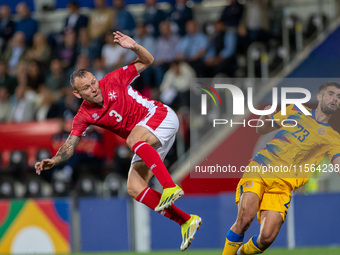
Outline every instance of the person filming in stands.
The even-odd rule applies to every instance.
[[[178,223],[181,227],[183,241],[180,248],[183,252],[189,247],[196,232],[202,222],[201,218],[196,215],[189,215],[172,204],[184,194],[183,190],[174,183],[163,162],[164,159],[174,142],[179,123],[177,116],[173,110],[160,102],[152,100],[142,96],[129,85],[139,76],[139,74],[153,63],[154,58],[146,49],[136,43],[133,39],[116,30],[113,41],[124,48],[131,50],[137,54],[137,59],[130,64],[107,74],[102,80],[98,81],[92,73],[84,69],[75,70],[70,77],[70,82],[75,96],[84,100],[77,114],[73,119],[72,130],[67,140],[52,159],[45,159],[35,164],[36,173],[40,175],[41,171],[49,169],[66,161],[72,156],[81,138],[86,132],[88,126],[95,125],[109,130],[125,139],[128,146],[135,153],[132,160],[127,182],[128,192],[132,197],[159,213]],[[164,188],[162,194],[148,187],[148,183],[153,174]]]

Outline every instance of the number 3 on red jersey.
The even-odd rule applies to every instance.
[[[109,112],[109,116],[112,117],[113,117],[113,114],[115,118],[116,116],[116,121],[119,122],[122,120],[122,116],[115,111],[116,110],[112,110]]]

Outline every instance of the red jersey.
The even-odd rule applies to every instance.
[[[126,139],[132,130],[149,112],[152,108],[157,107],[156,112],[162,113],[159,115],[166,117],[167,109],[161,102],[151,100],[142,96],[136,91],[130,85],[139,75],[134,64],[132,62],[131,64],[109,73],[103,79],[99,81],[99,85],[102,91],[103,101],[103,105],[91,104],[84,100],[81,106],[73,120],[71,135],[80,136],[84,135],[86,130],[89,125],[95,125],[109,130],[123,138]]]

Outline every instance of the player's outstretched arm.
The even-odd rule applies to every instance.
[[[61,146],[57,153],[53,158],[49,159],[45,159],[40,162],[37,162],[35,165],[36,172],[39,176],[41,172],[41,171],[51,169],[53,166],[61,164],[65,162],[73,155],[76,148],[81,138],[81,137],[70,135],[66,141],[63,146]]]
[[[139,73],[140,73],[150,66],[153,63],[154,59],[150,52],[140,45],[135,42],[132,38],[126,35],[125,35],[118,31],[117,31],[113,33],[114,37],[114,42],[120,45],[121,47],[132,50],[136,53],[138,58],[134,61],[134,63],[138,72]]]
[[[340,157],[336,157],[333,161],[333,165],[335,169],[339,170],[340,166]],[[340,171],[337,171],[339,175],[340,177]]]
[[[277,129],[274,125],[273,126],[271,121],[266,121],[266,119],[272,119],[272,117],[276,112],[275,110],[275,112],[269,115],[264,115],[259,118],[259,120],[258,124],[256,128],[256,132],[261,135],[264,135],[269,133],[275,130],[277,130]],[[267,105],[264,109],[265,110],[270,109],[271,107],[271,105]],[[260,120],[262,120],[264,124],[261,127],[262,121],[260,124]]]

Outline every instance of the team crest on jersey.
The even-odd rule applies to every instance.
[[[96,113],[95,112],[92,116],[95,121],[99,118],[98,114]]]
[[[108,95],[110,100],[118,98],[117,97],[117,93],[113,91],[111,93],[110,91]]]
[[[326,132],[326,131],[323,127],[319,127],[318,132],[320,135],[324,135]]]
[[[253,187],[253,181],[247,181],[244,186],[246,187],[244,188],[249,188]]]

